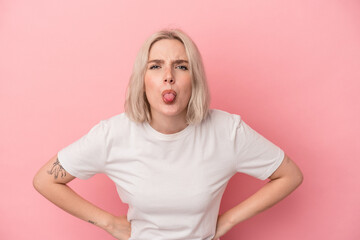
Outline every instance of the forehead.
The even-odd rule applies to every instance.
[[[179,59],[188,60],[185,48],[183,44],[179,40],[171,39],[163,39],[154,43],[151,48],[149,54],[149,60],[154,59]]]

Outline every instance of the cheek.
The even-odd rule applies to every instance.
[[[144,78],[145,92],[147,97],[150,102],[153,94],[154,95],[157,89],[156,82],[152,76],[147,75],[146,74]]]
[[[189,98],[190,98],[190,97],[192,93],[192,82],[190,78],[189,77],[188,81],[187,81],[185,86],[184,87],[186,90],[186,92]]]
[[[153,83],[152,78],[153,77],[149,76],[149,74],[145,74],[144,79],[145,91],[147,92],[150,88],[151,90]]]

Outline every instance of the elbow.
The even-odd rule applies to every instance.
[[[42,175],[41,171],[34,176],[32,184],[35,189],[36,190],[41,194],[43,195],[43,193],[46,189],[49,183],[45,180],[48,180]]]
[[[39,192],[40,192],[41,188],[41,181],[39,176],[38,175],[40,174],[36,174],[33,179],[33,182],[32,183],[34,188]]]
[[[298,166],[291,160],[290,159],[291,164],[289,165],[290,167],[288,173],[287,171],[288,178],[289,176],[292,180],[292,181],[296,188],[301,185],[304,179],[303,173],[302,172]]]
[[[301,171],[299,170],[296,175],[295,177],[294,175],[294,183],[296,187],[296,188],[301,185],[304,179],[304,177]]]

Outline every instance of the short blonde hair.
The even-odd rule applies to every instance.
[[[182,31],[178,29],[172,29],[170,30],[162,30],[155,33],[147,39],[141,48],[135,60],[131,77],[127,88],[125,104],[125,111],[130,119],[136,122],[150,122],[151,116],[150,106],[145,93],[145,89],[144,78],[147,67],[148,58],[151,47],[156,42],[163,39],[172,39],[180,41],[184,45],[189,62],[189,70],[191,75],[192,85],[192,93],[187,108],[187,115],[186,117],[187,123],[192,124],[200,123],[208,114],[210,98],[206,77],[201,56],[197,47],[190,37]]]

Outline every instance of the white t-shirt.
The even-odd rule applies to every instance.
[[[86,179],[97,173],[106,173],[115,183],[121,200],[129,205],[127,217],[131,224],[131,240],[210,240],[214,237],[221,198],[229,180],[238,171],[265,180],[278,168],[284,157],[284,152],[272,143],[253,130],[241,120],[240,116],[217,110],[211,110],[208,118],[198,125],[190,125],[180,132],[173,134],[163,134],[155,130],[147,123],[138,124],[132,121],[123,113],[99,122],[83,137],[58,152],[58,158],[63,167],[72,175],[81,179]]]

